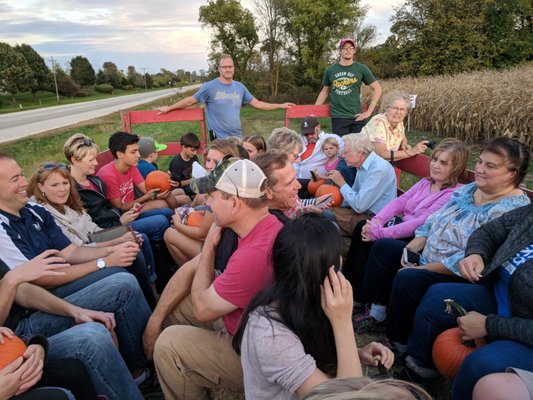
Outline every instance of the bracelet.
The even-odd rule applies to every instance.
[[[372,105],[376,106],[378,103],[378,101],[372,100],[370,103],[371,107]]]

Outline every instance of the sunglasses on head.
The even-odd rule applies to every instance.
[[[84,139],[77,143],[77,149],[84,146],[91,147],[92,147],[93,143],[94,142],[90,139]]]
[[[58,169],[67,170],[67,165],[63,163],[49,162],[48,162],[41,165],[41,168],[47,170],[52,170],[58,168]]]

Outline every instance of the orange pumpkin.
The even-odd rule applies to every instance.
[[[317,179],[316,181],[312,179],[311,179],[308,184],[307,189],[308,193],[312,195],[315,195],[317,189],[322,185],[326,183],[326,180],[324,179]]]
[[[145,184],[147,191],[154,189],[159,189],[161,193],[167,191],[171,189],[171,185],[169,181],[169,175],[162,171],[152,171],[147,175],[145,180]]]
[[[189,226],[195,227],[199,227],[203,221],[204,213],[198,211],[194,211],[189,214],[186,220],[186,225]]]
[[[459,328],[456,327],[446,330],[437,337],[433,345],[432,352],[433,361],[440,374],[448,380],[451,381],[455,378],[462,363],[467,356],[481,346],[485,345],[486,341],[483,339],[477,339],[474,341],[469,341],[463,342]]]
[[[323,184],[317,189],[315,193],[315,197],[319,197],[323,195],[329,194],[331,195],[333,200],[332,202],[332,206],[334,207],[338,207],[342,204],[343,198],[338,187],[334,185],[327,184]]]
[[[10,339],[4,336],[4,343],[0,345],[0,370],[15,360],[23,354],[26,350],[26,346],[22,340],[15,336]]]

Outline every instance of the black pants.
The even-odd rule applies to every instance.
[[[342,137],[347,134],[354,133],[359,133],[366,124],[367,120],[359,121],[355,121],[355,119],[332,118],[332,132]]]

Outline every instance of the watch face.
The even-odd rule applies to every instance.
[[[102,259],[98,259],[96,264],[99,269],[105,268],[106,264],[104,260]]]

